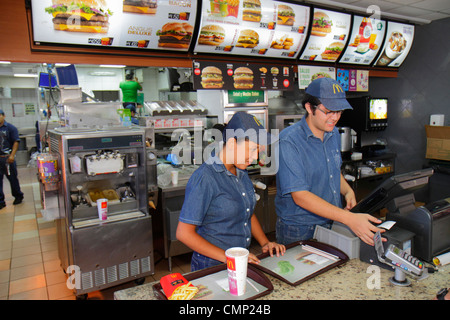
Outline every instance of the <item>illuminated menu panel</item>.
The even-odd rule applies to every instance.
[[[193,85],[195,90],[201,89],[226,90],[294,90],[294,71],[293,66],[287,65],[257,64],[250,64],[243,62],[239,63],[208,61],[201,61],[193,60]]]
[[[70,1],[64,1],[62,5],[53,4],[53,0],[32,0],[32,10],[33,32],[34,41],[38,43],[54,43],[111,47],[121,47],[130,48],[187,51],[190,45],[197,12],[197,0],[176,0],[164,1],[150,0],[144,1],[122,0],[107,0],[103,2],[98,1],[96,5],[91,1],[74,1],[69,5]]]
[[[195,45],[194,52],[201,53],[214,53],[240,55],[268,57],[296,59],[302,49],[308,29],[310,13],[310,7],[277,1],[261,0],[203,0],[202,5],[200,31]]]
[[[311,30],[309,39],[301,55],[300,60],[331,62],[335,62],[339,57],[344,49],[345,44],[349,33],[351,18],[351,14],[342,13],[318,8],[314,8],[314,12]]]
[[[399,67],[403,62],[407,56],[412,45],[413,40],[414,36],[414,25],[400,23],[389,21],[387,27],[386,39],[384,45],[383,49],[374,66],[391,67]]]
[[[358,16],[355,15],[353,19],[353,26],[349,43],[338,63],[344,63],[360,65],[370,65],[378,54],[383,42],[386,30],[386,21],[373,19],[368,17]]]

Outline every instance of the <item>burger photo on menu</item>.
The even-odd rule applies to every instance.
[[[155,14],[157,10],[157,0],[123,0],[123,12],[137,13],[142,14]]]
[[[261,21],[261,5],[260,0],[244,0],[243,3],[243,13],[242,20],[246,21],[259,22]]]
[[[208,89],[218,89],[222,88],[224,83],[223,81],[222,72],[219,68],[212,66],[208,66],[202,69],[201,78],[201,84],[203,88]]]
[[[321,54],[322,59],[325,60],[331,60],[335,61],[340,55],[344,47],[344,44],[340,42],[334,42],[332,43],[326,47],[325,51]]]
[[[107,33],[109,28],[109,17],[113,14],[107,7],[106,1],[102,0],[52,0],[52,6],[45,8],[45,12],[52,14],[53,18],[52,20],[54,29],[57,30],[77,32],[102,33]]]
[[[236,46],[237,47],[253,48],[257,46],[259,43],[259,34],[255,31],[251,29],[243,29],[242,31],[241,29],[239,36]]]
[[[284,5],[278,5],[277,8],[277,24],[280,25],[286,25],[291,26],[294,24],[295,20],[295,14],[293,10],[290,6]]]
[[[161,29],[157,31],[156,35],[159,36],[158,47],[181,48],[188,48],[191,40],[193,29],[191,25],[187,23],[172,22],[170,23],[166,23]]]
[[[252,89],[253,87],[253,71],[250,69],[246,67],[240,67],[236,69],[235,69],[233,77],[234,81],[234,87],[237,89]]]
[[[225,37],[225,31],[221,26],[215,25],[206,25],[201,28],[201,29],[198,41],[198,44],[217,46],[221,44],[224,41]]]
[[[313,22],[312,24],[311,35],[324,37],[325,36],[331,32],[332,22],[328,15],[321,11],[319,11],[314,13]]]

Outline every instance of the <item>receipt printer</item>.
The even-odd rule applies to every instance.
[[[412,232],[415,234],[412,250],[413,255],[425,261],[431,262],[433,257],[450,250],[450,198],[436,201],[407,212],[396,212],[387,214],[386,220],[396,221],[396,226]]]

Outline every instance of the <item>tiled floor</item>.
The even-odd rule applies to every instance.
[[[16,205],[11,205],[14,199],[10,193],[9,182],[4,178],[4,188],[7,207],[0,210],[0,300],[75,300],[76,296],[66,286],[66,276],[61,268],[58,255],[56,229],[55,223],[47,221],[41,215],[41,203],[36,168],[19,167],[19,180],[25,196],[23,203]],[[124,289],[135,285],[133,281],[125,284],[99,291],[88,293],[88,299],[103,300],[113,299],[113,293],[118,290]],[[160,259],[155,253],[155,275],[146,277],[145,283],[152,282],[169,273],[167,259]],[[190,271],[190,253],[172,258],[172,272],[186,273]],[[250,251],[257,253],[257,249],[252,247]]]

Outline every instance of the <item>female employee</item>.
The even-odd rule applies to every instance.
[[[184,203],[181,211],[176,234],[177,238],[194,251],[191,262],[191,271],[197,270],[217,265],[226,261],[225,252],[229,247],[249,247],[252,235],[262,247],[262,252],[269,252],[272,257],[275,250],[277,256],[285,253],[285,246],[269,241],[264,233],[258,220],[253,212],[256,203],[256,199],[253,186],[246,169],[257,158],[259,145],[266,139],[269,144],[271,137],[257,119],[253,116],[244,112],[237,112],[228,123],[223,133],[224,141],[217,154],[210,157],[196,170],[188,181]],[[255,255],[250,253],[248,260],[252,263],[260,262]]]

